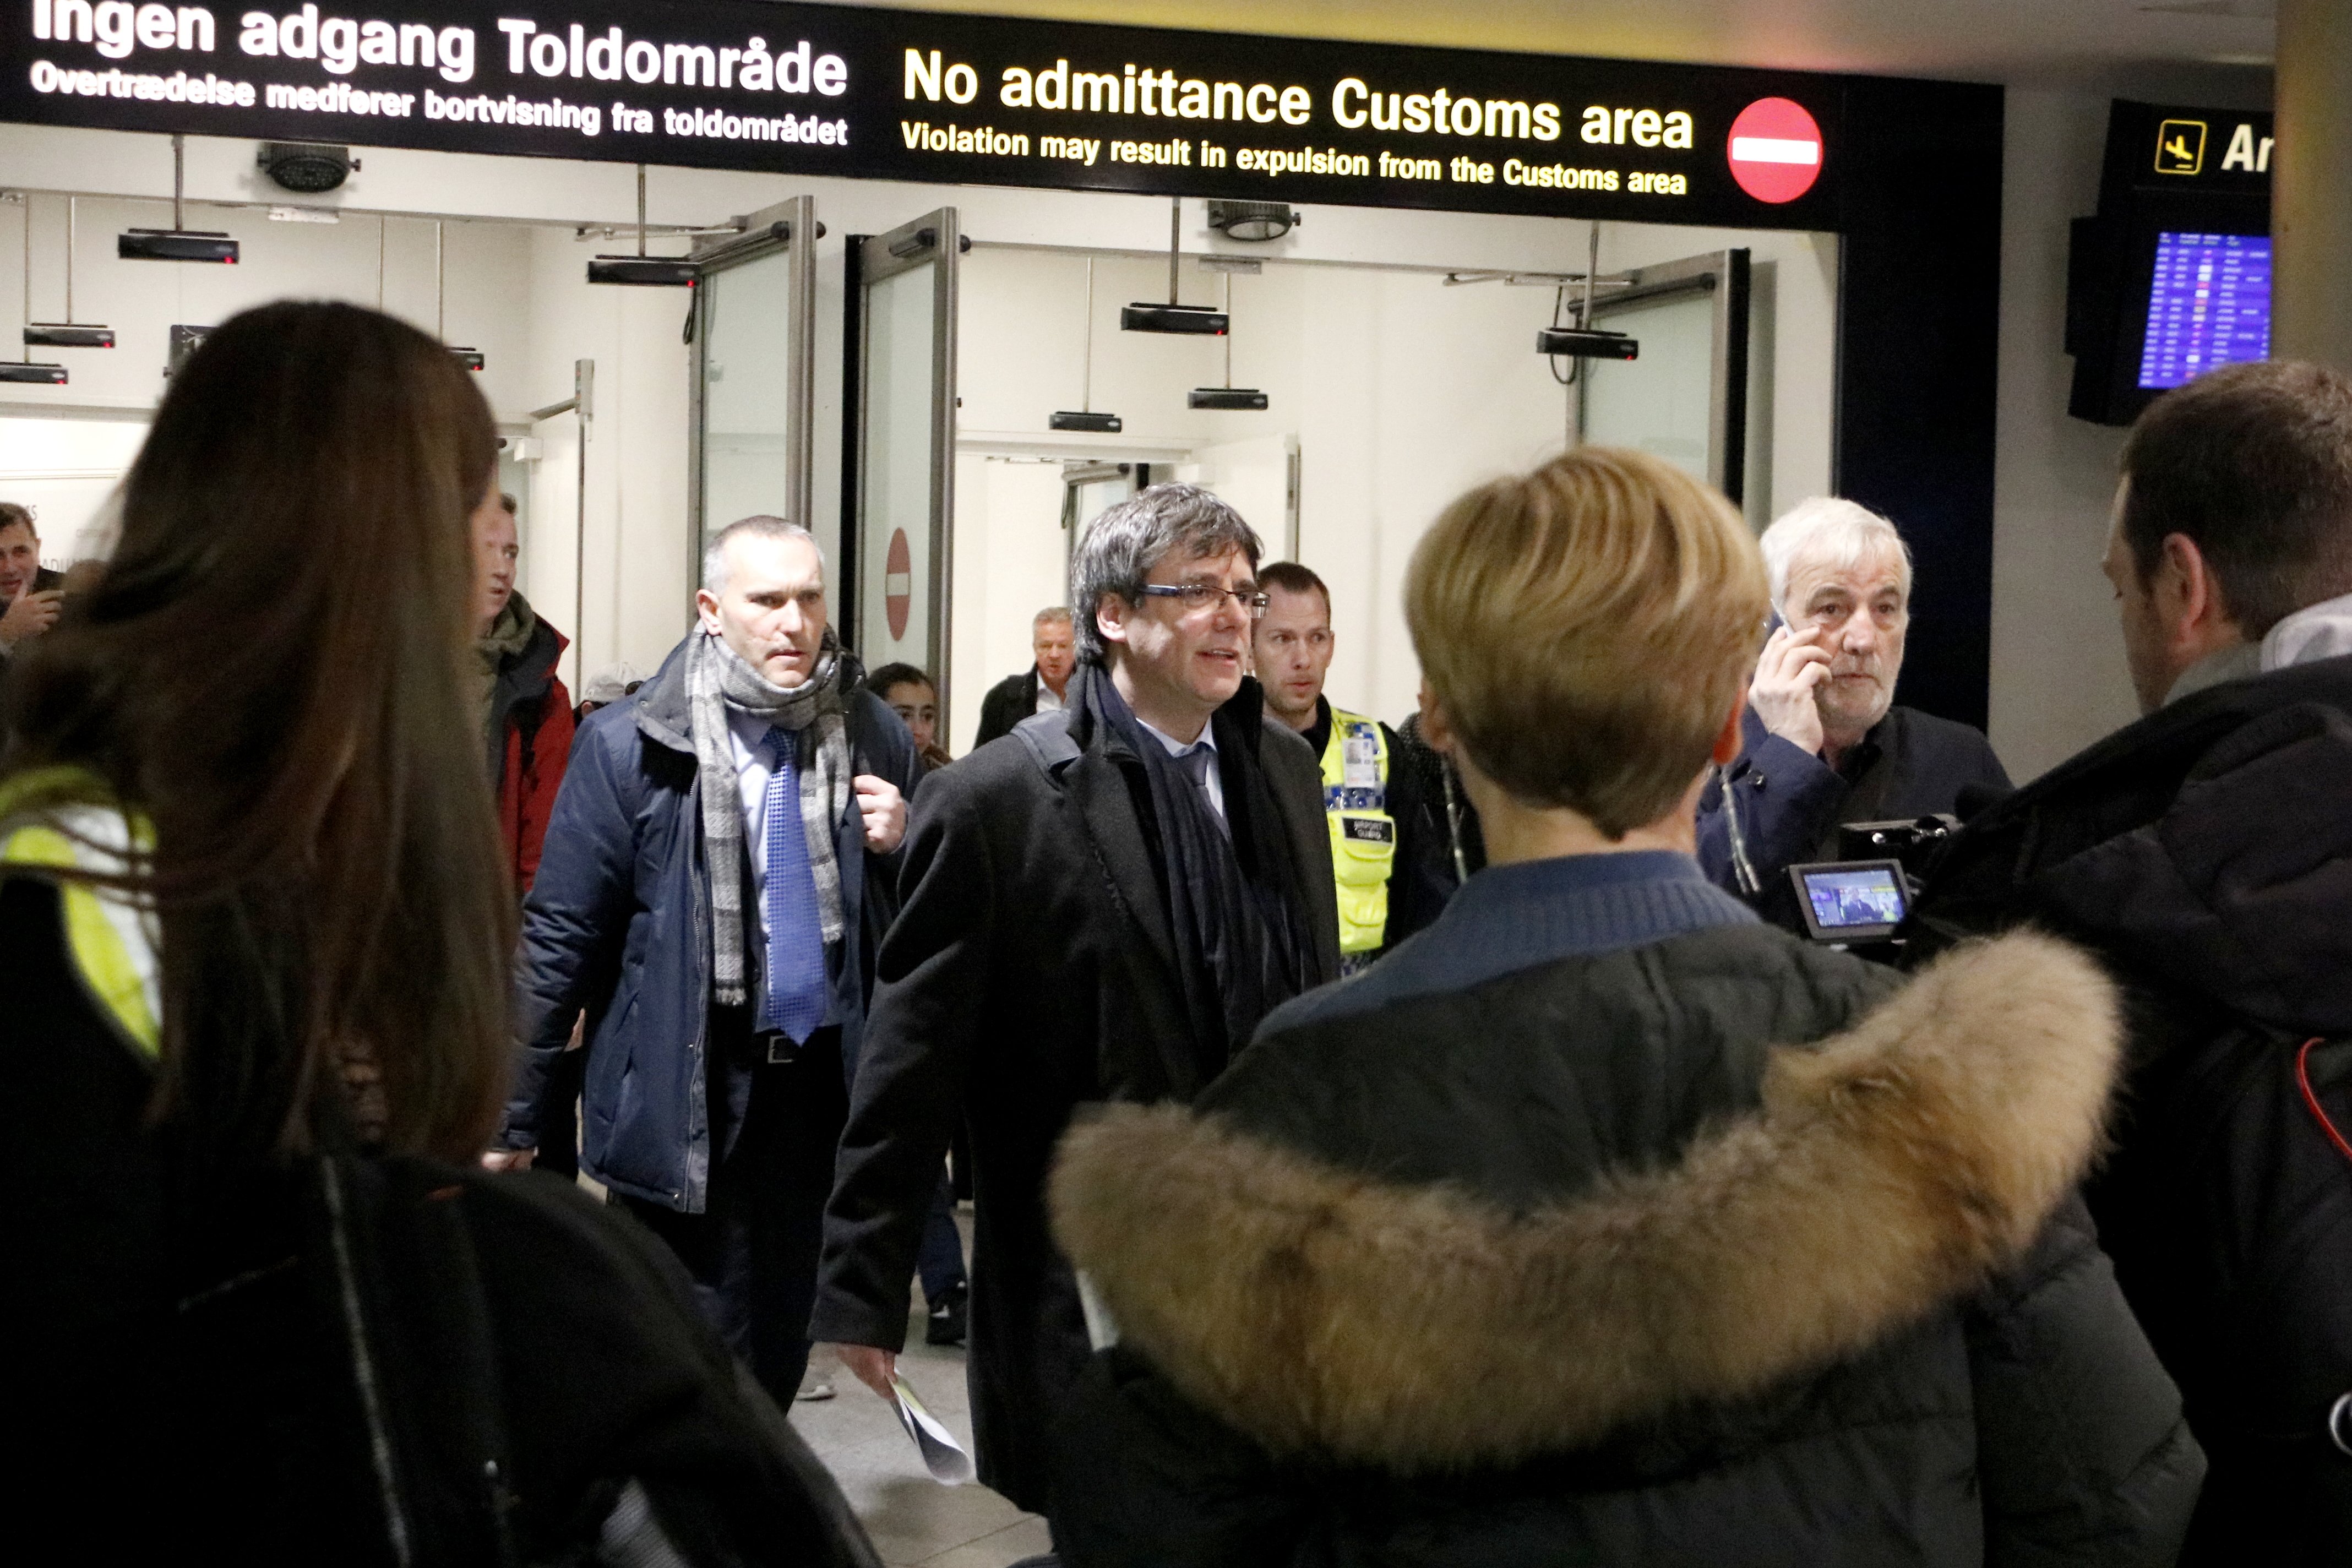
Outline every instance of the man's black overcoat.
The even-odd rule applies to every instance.
[[[981,1478],[1025,1509],[1047,1510],[1045,1433],[1090,1354],[1074,1276],[1050,1242],[1041,1194],[1055,1146],[1077,1107],[1092,1101],[1188,1101],[1205,1086],[1181,984],[1140,762],[1116,734],[1076,708],[1032,718],[1008,743],[989,746],[926,779],[902,853],[902,912],[885,941],[826,1226],[825,1254],[811,1337],[896,1349],[903,1343],[916,1249],[953,1124],[968,1116],[976,1184],[970,1383]],[[1261,766],[1278,812],[1290,886],[1307,890],[1302,925],[1310,984],[1338,975],[1336,901],[1318,763],[1294,731],[1264,716],[1257,685],[1248,681],[1214,721],[1233,801],[1234,767]]]

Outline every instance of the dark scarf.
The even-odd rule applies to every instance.
[[[1273,797],[1256,754],[1255,688],[1212,717],[1226,813],[1222,826],[1199,784],[1131,711],[1105,670],[1087,665],[1073,677],[1071,696],[1091,719],[1125,742],[1140,765],[1150,807],[1145,834],[1157,854],[1203,1080],[1215,1077],[1274,1007],[1307,989],[1300,900]]]

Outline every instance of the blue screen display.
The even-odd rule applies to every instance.
[[[1905,917],[1905,897],[1891,869],[1880,866],[1848,870],[1804,872],[1803,883],[1816,924],[1824,930],[1896,924]]]
[[[2270,350],[2272,245],[2269,237],[2169,232],[2159,234],[2137,384],[2144,389],[2170,389],[2222,364],[2266,359]]]

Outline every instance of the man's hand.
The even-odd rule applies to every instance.
[[[898,786],[874,774],[858,774],[852,780],[864,821],[866,848],[881,855],[893,852],[903,839],[907,826],[907,805]]]
[[[527,1170],[531,1166],[535,1154],[535,1149],[525,1148],[511,1150],[489,1150],[481,1154],[481,1164],[486,1170],[495,1173]]]
[[[0,647],[9,647],[47,632],[56,622],[60,612],[62,595],[61,590],[50,589],[24,594],[0,616]]]
[[[1773,632],[1759,661],[1749,689],[1749,700],[1769,731],[1813,756],[1821,753],[1825,739],[1815,691],[1829,677],[1832,655],[1823,644],[1827,634],[1818,627],[1797,633],[1785,625]]]
[[[830,1346],[845,1367],[885,1401],[896,1400],[891,1384],[895,1373],[895,1356],[893,1352],[875,1347],[844,1343]]]

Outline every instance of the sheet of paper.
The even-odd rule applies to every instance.
[[[955,1486],[968,1483],[975,1478],[971,1460],[942,1423],[930,1414],[902,1374],[893,1373],[892,1384],[897,1409],[903,1426],[915,1443],[931,1478],[943,1485]]]

